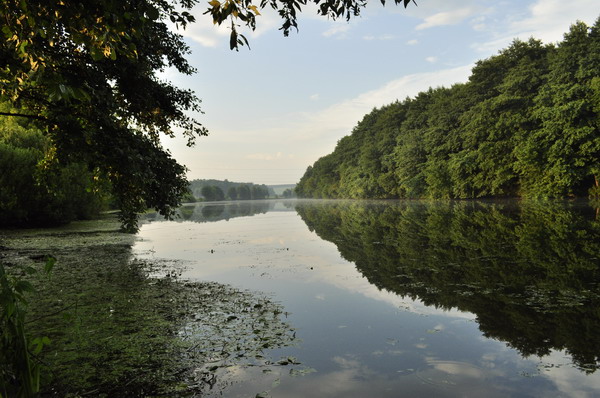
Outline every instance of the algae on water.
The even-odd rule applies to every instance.
[[[102,220],[82,222],[55,229],[0,231],[2,261],[9,270],[20,264],[31,264],[41,268],[46,254],[58,258],[50,278],[40,273],[32,280],[38,291],[30,299],[27,327],[31,336],[47,336],[52,341],[37,358],[43,364],[42,389],[45,395],[64,396],[92,395],[97,396],[193,396],[227,387],[224,370],[230,367],[247,366],[282,366],[269,357],[269,349],[286,346],[295,343],[294,329],[286,322],[284,308],[261,293],[243,291],[217,283],[193,283],[172,278],[172,264],[137,260],[131,255],[131,248],[136,236],[118,232],[119,223],[111,217]],[[166,269],[160,278],[153,277],[161,267]]]

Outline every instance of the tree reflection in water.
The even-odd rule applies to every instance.
[[[238,217],[243,217],[252,216],[258,214],[264,214],[273,208],[275,202],[271,201],[257,201],[240,201],[221,203],[209,202],[211,203],[199,203],[183,206],[178,209],[174,221],[188,221],[200,223],[227,220]],[[145,220],[154,221],[164,221],[163,217],[157,213],[150,213],[145,216]]]
[[[343,201],[332,201],[319,206],[299,202],[296,209],[306,224],[322,238],[336,244],[341,256],[355,264],[358,270],[374,285],[399,295],[421,300],[426,304],[444,309],[454,308],[475,313],[480,329],[486,337],[502,340],[526,357],[531,355],[546,356],[553,350],[564,350],[570,355],[575,366],[588,373],[595,372],[600,365],[600,224],[593,208],[581,203],[545,202],[374,202],[368,205]]]

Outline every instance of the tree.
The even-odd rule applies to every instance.
[[[473,182],[474,196],[515,195],[519,193],[518,174],[515,168],[516,156],[514,152],[519,145],[530,132],[538,128],[536,118],[532,116],[533,101],[540,88],[547,81],[548,67],[548,56],[551,46],[545,46],[539,41],[531,39],[527,42],[516,40],[506,49],[502,50],[499,55],[478,64],[480,68],[487,63],[495,65],[502,64],[502,68],[498,69],[494,77],[496,84],[493,88],[495,96],[480,101],[462,115],[461,119],[462,123],[461,128],[464,138],[463,150],[461,156],[472,159],[473,171],[468,178]]]
[[[238,199],[241,200],[250,200],[251,198],[251,190],[249,186],[245,184],[243,184],[237,187],[237,191]]]
[[[121,218],[125,228],[131,230],[136,228],[137,213],[151,206],[169,218],[187,190],[184,167],[178,164],[160,145],[160,133],[173,137],[175,129],[180,129],[192,144],[195,137],[206,134],[206,130],[195,120],[186,115],[186,111],[200,112],[199,101],[191,91],[179,89],[157,77],[155,73],[170,66],[185,74],[194,72],[183,56],[189,51],[181,37],[169,30],[165,21],[170,20],[182,26],[194,20],[190,13],[177,11],[176,7],[189,8],[194,2],[185,0],[175,2],[144,0],[128,0],[116,2],[100,0],[85,2],[33,0],[28,1],[6,0],[0,7],[0,18],[3,22],[0,50],[0,99],[11,100],[14,110],[3,114],[14,117],[20,116],[34,120],[50,139],[60,163],[83,161],[91,168],[97,168],[110,179],[122,212]]]
[[[266,199],[269,195],[269,192],[267,186],[263,185],[252,185],[251,188],[251,198],[254,200]]]
[[[206,185],[202,187],[201,192],[202,196],[208,201],[221,201],[225,199],[225,196],[222,190],[222,189],[217,186],[207,185]]]
[[[51,225],[66,223],[74,219],[82,219],[94,217],[105,206],[107,188],[106,183],[81,163],[72,163],[68,165],[59,165],[48,161],[49,139],[30,123],[23,119],[9,118],[0,116],[0,188],[0,225],[20,226]],[[0,111],[8,108],[6,104],[0,104]]]
[[[228,197],[232,200],[237,200],[238,196],[238,193],[236,187],[232,186],[228,189],[227,193]]]
[[[547,82],[541,89],[535,99],[536,105],[533,113],[540,121],[541,127],[527,137],[519,152],[519,167],[526,179],[528,189],[533,196],[547,196],[585,195],[592,186],[598,187],[598,179],[600,175],[600,126],[598,114],[600,55],[600,17],[592,28],[580,22],[572,25],[550,62],[550,70]]]

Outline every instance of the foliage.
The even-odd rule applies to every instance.
[[[226,193],[228,198],[232,200],[250,200],[265,199],[274,194],[273,190],[264,184],[242,183],[225,180],[218,180],[211,179],[207,180],[192,180],[190,183],[190,190],[198,197],[203,197],[207,200],[224,200],[226,195],[220,195],[219,191]],[[205,195],[206,192],[209,196]]]
[[[44,346],[50,344],[50,339],[46,337],[38,337],[30,342],[26,334],[25,321],[28,304],[26,295],[35,292],[31,283],[24,278],[7,272],[4,262],[0,262],[0,397],[20,397],[27,398],[36,395],[40,389],[40,382],[41,366],[34,356],[40,354]],[[25,275],[35,274],[36,270],[31,267],[17,267],[20,272]],[[46,273],[50,272],[55,262],[55,258],[48,256],[45,267]]]
[[[256,17],[261,15],[260,11],[268,7],[276,11],[283,22],[280,28],[283,32],[284,36],[288,36],[291,29],[298,29],[297,18],[297,12],[301,12],[301,7],[311,3],[318,5],[318,14],[333,19],[344,18],[349,21],[351,17],[358,17],[361,11],[367,4],[367,0],[293,0],[289,1],[281,0],[262,0],[256,4],[251,0],[235,1],[227,0],[223,1],[213,0],[208,2],[210,6],[205,13],[212,16],[214,24],[220,25],[226,21],[230,22],[230,49],[237,49],[241,46],[249,44],[245,36],[237,33],[238,21],[253,30],[256,28]],[[413,0],[393,0],[396,5],[403,4],[405,8],[412,2],[417,3]],[[380,0],[384,6],[386,0]]]
[[[117,220],[108,219],[73,223],[60,229],[19,231],[2,237],[5,258],[17,264],[38,268],[33,261],[52,249],[62,266],[56,267],[50,280],[35,274],[26,276],[39,293],[31,296],[26,321],[28,329],[49,337],[52,343],[37,355],[45,366],[40,378],[40,394],[46,396],[201,396],[205,390],[227,388],[227,380],[221,380],[222,373],[231,367],[259,366],[267,370],[278,358],[270,358],[268,349],[294,344],[294,330],[285,319],[283,307],[262,294],[246,291],[215,283],[193,283],[177,279],[180,265],[169,262],[131,260],[131,246],[135,238],[128,234],[119,234]]]
[[[526,42],[517,40],[493,57],[477,62],[467,83],[445,88],[430,89],[411,98],[375,109],[364,117],[349,135],[339,141],[333,153],[323,157],[310,166],[298,184],[296,191],[300,197],[327,198],[469,198],[511,196],[540,197],[557,197],[594,195],[600,174],[600,130],[599,119],[600,79],[597,74],[600,69],[600,17],[592,28],[580,23],[574,24],[563,40],[555,45],[544,45],[534,38]]]
[[[187,193],[183,195],[182,200],[183,203],[192,203],[196,202],[196,198],[191,191],[188,191]]]
[[[238,191],[236,187],[231,186],[227,191],[227,196],[232,200],[237,200],[238,196]]]
[[[187,75],[194,71],[183,56],[189,51],[180,36],[170,31],[167,22],[173,22],[183,27],[194,19],[187,11],[195,2],[188,0],[174,2],[146,0],[109,1],[97,0],[86,2],[33,0],[29,1],[7,0],[0,7],[0,18],[3,22],[0,37],[0,100],[10,100],[13,109],[2,114],[29,118],[49,137],[61,162],[80,161],[108,176],[122,212],[123,227],[131,230],[136,228],[136,214],[152,206],[166,216],[170,216],[187,190],[184,167],[178,164],[160,145],[160,133],[170,136],[178,129],[193,143],[195,137],[206,134],[206,130],[195,120],[187,115],[186,111],[200,112],[199,101],[191,91],[179,89],[157,77],[156,73],[171,67]]]
[[[83,163],[60,164],[54,156],[54,149],[51,145],[50,140],[30,123],[0,116],[0,167],[3,171],[0,175],[0,225],[18,226],[23,225],[29,226],[65,223],[75,219],[83,219],[93,217],[106,205],[109,189],[108,182],[98,174],[96,170],[90,170]],[[0,109],[7,109],[5,104]]]
[[[593,208],[583,204],[545,201],[516,204],[512,202],[425,202],[421,201],[379,202],[364,202],[330,201],[319,205],[299,203],[296,209],[309,228],[325,240],[335,243],[341,255],[353,263],[368,280],[379,288],[444,309],[455,308],[475,314],[481,330],[486,336],[505,341],[524,355],[547,355],[553,349],[568,352],[576,366],[588,372],[593,372],[600,368],[600,339],[596,331],[600,328],[600,315],[597,310],[600,303],[600,269],[597,262],[600,257],[600,222]]]
[[[221,201],[225,199],[225,195],[222,189],[217,186],[207,185],[206,185],[201,188],[201,193],[205,200],[210,201]]]

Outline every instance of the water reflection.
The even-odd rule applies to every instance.
[[[473,202],[437,203],[408,202],[380,203],[326,202],[320,206],[300,201],[295,208],[306,224],[322,238],[335,244],[343,258],[354,263],[359,271],[375,286],[399,295],[421,300],[428,305],[443,309],[457,309],[474,313],[484,336],[502,340],[525,356],[547,356],[554,350],[563,350],[576,366],[588,373],[596,371],[600,365],[600,259],[600,224],[593,209],[580,204],[546,203],[497,203]],[[443,363],[440,368],[448,370],[452,364]]]
[[[221,221],[239,217],[246,217],[266,213],[275,209],[277,202],[273,201],[260,201],[247,201],[220,203],[210,202],[184,205],[178,209],[174,221],[188,221],[200,223]],[[152,221],[163,221],[163,217],[157,213],[151,213],[145,216],[145,220]]]

